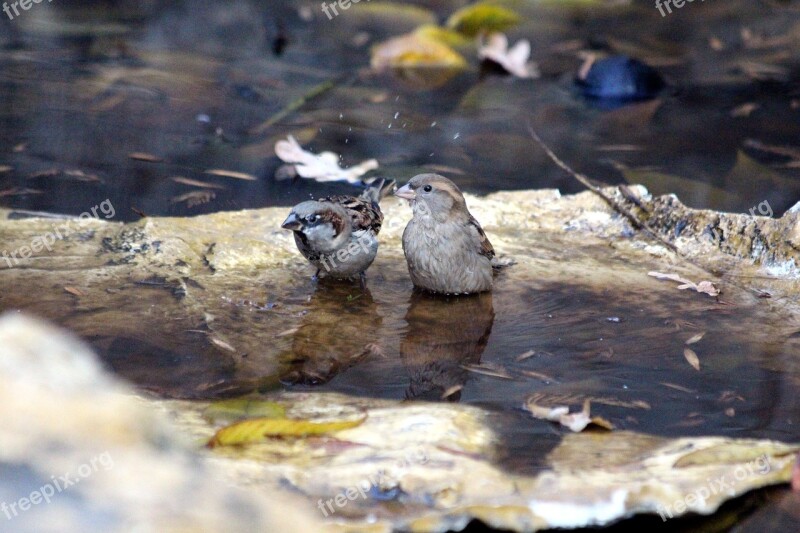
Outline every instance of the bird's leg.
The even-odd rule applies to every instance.
[[[319,275],[321,271],[321,269],[317,269],[316,273],[312,276],[311,280],[315,282],[319,281]]]
[[[362,291],[362,292],[366,292],[367,289],[366,278],[365,272],[361,272],[359,276],[360,280],[360,284]]]

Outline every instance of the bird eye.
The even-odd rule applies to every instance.
[[[305,217],[306,221],[310,223],[314,223],[319,217],[318,215],[314,214],[313,214]]]
[[[432,191],[432,187],[431,185],[427,185],[423,187],[423,191],[426,192],[430,192]]]

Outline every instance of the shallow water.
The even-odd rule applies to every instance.
[[[354,190],[349,186],[275,181],[272,177],[279,163],[272,150],[276,139],[292,133],[313,150],[341,152],[345,166],[374,157],[382,163],[378,173],[403,180],[427,168],[445,172],[467,190],[480,193],[501,189],[558,188],[566,193],[580,190],[574,181],[548,162],[527,136],[528,121],[561,156],[583,172],[610,183],[643,182],[655,193],[674,192],[692,206],[744,212],[768,200],[770,213],[780,214],[800,198],[799,169],[785,166],[798,157],[774,154],[763,146],[790,145],[799,134],[795,13],[747,1],[695,4],[664,18],[646,1],[631,7],[604,8],[532,3],[516,5],[526,21],[510,31],[510,39],[529,38],[543,77],[529,81],[482,74],[473,60],[471,69],[450,79],[437,71],[412,80],[368,71],[370,46],[426,21],[445,18],[460,2],[425,3],[432,11],[384,14],[378,4],[358,6],[329,21],[312,3],[279,2],[266,9],[256,2],[116,4],[117,8],[62,5],[39,6],[11,22],[0,16],[0,95],[0,164],[12,167],[0,175],[0,201],[4,206],[78,214],[108,198],[118,207],[118,219],[133,220],[141,213],[178,215],[294,203],[307,197]],[[605,112],[580,99],[571,84],[581,62],[579,51],[595,48],[633,55],[659,68],[670,85],[658,101]],[[198,190],[173,181],[172,176],[202,180],[220,187],[193,202],[180,196]],[[332,86],[268,128],[263,125],[302,96],[325,84]],[[203,171],[215,168],[247,172],[259,178],[252,182],[209,176]],[[158,162],[130,159],[135,151],[157,156]],[[762,164],[741,165],[740,150]],[[748,114],[739,108],[746,103],[758,106]]]
[[[543,77],[531,82],[481,74],[476,67],[432,88],[420,88],[420,82],[367,71],[370,45],[415,26],[417,21],[349,12],[330,22],[312,9],[313,22],[301,21],[294,2],[280,2],[264,11],[254,2],[148,4],[149,8],[90,9],[40,5],[24,20],[0,26],[0,164],[0,205],[14,208],[78,214],[108,198],[116,208],[116,220],[135,220],[141,214],[182,216],[223,210],[290,205],[305,198],[356,190],[348,185],[275,180],[274,141],[291,133],[315,151],[334,150],[349,165],[375,156],[382,166],[375,174],[403,180],[426,169],[442,172],[473,194],[510,189],[557,188],[567,194],[581,189],[533,146],[526,130],[529,122],[559,155],[582,172],[609,183],[644,183],[656,194],[673,192],[691,206],[745,212],[766,201],[776,216],[800,199],[798,167],[785,166],[795,158],[772,154],[756,145],[793,145],[800,132],[796,48],[798,16],[756,2],[730,1],[691,5],[663,20],[648,1],[629,9],[565,7],[534,3],[521,9],[528,21],[510,32],[511,38],[529,37]],[[492,295],[446,299],[414,294],[403,266],[382,262],[370,269],[370,291],[363,295],[356,285],[299,280],[289,288],[257,284],[230,292],[228,322],[272,338],[250,357],[279,358],[280,370],[257,380],[241,380],[233,363],[208,344],[207,333],[188,323],[180,336],[131,325],[131,335],[89,338],[114,372],[164,397],[207,399],[280,389],[331,391],[384,398],[466,402],[490,409],[503,440],[504,464],[517,471],[535,470],[545,450],[560,440],[560,429],[535,421],[521,408],[526,398],[539,394],[539,403],[578,405],[591,398],[594,411],[621,428],[669,436],[712,434],[797,441],[800,331],[796,322],[778,320],[777,303],[752,297],[731,304],[677,290],[669,300],[641,289],[603,291],[582,285],[501,277]],[[633,54],[659,68],[671,85],[658,101],[606,112],[577,97],[571,82],[581,62],[576,50],[590,46]],[[127,311],[152,314],[165,290],[143,283],[133,288],[127,301]],[[176,197],[197,190],[169,179],[180,175],[217,186],[206,203],[190,207]],[[262,132],[254,130],[303,95],[327,82],[334,86]],[[789,37],[773,46],[742,43],[743,26],[760,35]],[[691,347],[700,359],[700,373],[684,358],[685,341],[703,331],[706,335]],[[255,182],[208,176],[212,167],[254,174]],[[747,116],[731,117],[733,109],[755,101],[760,107]],[[747,71],[757,65],[774,67],[758,81]],[[450,2],[432,2],[440,20],[451,11]],[[133,152],[152,154],[162,161],[139,161],[128,157]],[[272,48],[282,36],[289,40],[280,56]],[[723,40],[724,50],[709,48],[710,38]],[[24,307],[5,300],[3,309]]]

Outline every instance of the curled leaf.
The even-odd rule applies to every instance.
[[[319,182],[340,181],[346,181],[350,183],[358,183],[363,175],[379,166],[377,160],[371,159],[346,169],[342,169],[339,165],[339,156],[332,152],[323,152],[319,154],[314,154],[303,149],[294,137],[289,135],[287,140],[279,140],[275,146],[275,153],[283,161],[290,164],[298,176],[305,178],[313,179]]]
[[[535,64],[529,62],[531,49],[529,40],[524,39],[520,40],[513,46],[509,48],[507,37],[501,33],[494,33],[490,35],[486,41],[481,43],[478,53],[479,58],[490,61],[499,65],[507,72],[519,78],[534,78],[539,76],[538,70]]]
[[[593,425],[609,431],[614,429],[614,425],[609,421],[604,418],[597,416],[592,417],[590,414],[590,401],[586,400],[581,411],[570,414],[568,407],[564,406],[548,407],[539,405],[535,402],[536,398],[530,397],[526,403],[525,408],[536,418],[559,423],[574,432],[580,432],[590,425]]]

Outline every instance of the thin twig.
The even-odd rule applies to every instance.
[[[281,120],[303,107],[308,101],[321,95],[340,85],[343,80],[342,76],[335,79],[329,80],[315,86],[309,91],[291,102],[283,109],[264,122],[250,129],[249,133],[253,135],[257,135],[262,133]]]
[[[530,123],[528,123],[528,130],[533,139],[545,152],[554,163],[577,180],[588,189],[597,195],[602,199],[615,211],[619,213],[623,216],[632,224],[634,228],[641,230],[680,256],[681,255],[676,246],[650,229],[646,224],[641,221],[629,210],[603,191],[600,187],[594,185],[588,177],[575,171],[567,164],[563,161],[543,142]]]

